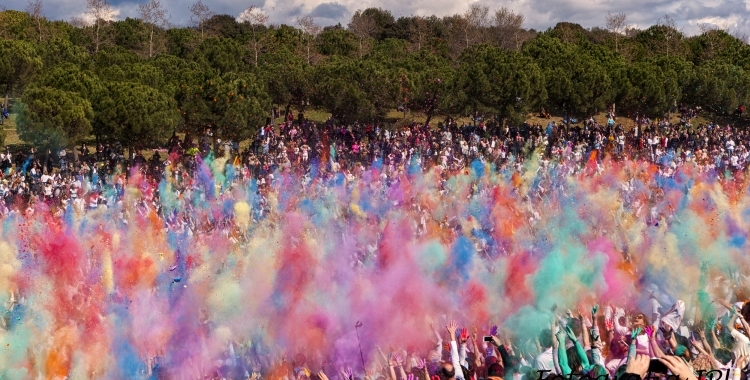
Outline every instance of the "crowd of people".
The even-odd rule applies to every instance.
[[[435,126],[412,124],[396,129],[361,123],[344,125],[331,119],[320,125],[300,117],[260,128],[248,145],[216,138],[211,128],[199,135],[173,136],[164,148],[154,150],[148,158],[138,148],[128,154],[118,143],[104,143],[67,150],[0,154],[2,215],[33,215],[41,207],[60,217],[72,212],[81,215],[101,209],[119,210],[121,223],[129,223],[128,211],[158,216],[168,230],[196,235],[219,230],[236,243],[246,242],[253,236],[228,213],[196,212],[197,203],[232,198],[236,188],[251,189],[251,222],[258,222],[275,213],[274,202],[284,192],[304,193],[309,197],[320,196],[334,188],[364,187],[383,199],[393,196],[388,189],[422,173],[437,173],[437,193],[446,201],[459,201],[453,177],[488,170],[508,173],[509,182],[531,170],[537,171],[527,193],[519,194],[526,206],[518,217],[531,225],[540,220],[550,199],[566,197],[569,177],[596,177],[623,160],[643,162],[658,168],[654,176],[644,178],[633,172],[624,180],[620,194],[623,207],[648,223],[670,222],[675,213],[660,191],[684,166],[712,181],[741,181],[748,164],[749,132],[729,126],[689,124],[696,111],[684,108],[680,124],[640,117],[624,120],[610,112],[604,125],[590,119],[574,124],[562,122],[513,126],[485,120],[460,125],[449,118]],[[236,379],[306,380],[339,376],[344,380],[411,380],[415,379],[450,380],[567,378],[645,378],[647,372],[663,378],[669,373],[685,380],[747,379],[744,371],[750,359],[750,308],[741,280],[714,276],[688,308],[681,300],[666,310],[654,296],[649,313],[609,306],[584,312],[549,311],[550,319],[537,336],[521,336],[505,329],[446,326],[447,336],[433,329],[435,340],[431,345],[412,344],[385,349],[342,367],[342,360],[315,352],[277,354],[257,341],[251,344],[232,341],[210,369],[200,370],[207,378]],[[461,234],[461,223],[446,216],[440,220],[415,198],[403,200],[416,237],[427,233],[428,224],[436,224],[456,236]],[[490,244],[483,233],[472,233],[471,241],[480,257],[492,258],[504,253],[504,244]],[[2,327],[11,329],[23,296],[11,293]],[[149,358],[142,375],[157,378],[167,375],[158,355]],[[355,269],[374,257],[376,249],[368,246],[357,250],[351,264]],[[470,187],[469,198],[491,191],[476,181]],[[211,331],[210,315],[205,311],[199,323]],[[140,189],[136,197],[127,198],[127,187]],[[647,181],[647,192],[635,185],[636,180]]]
[[[304,189],[316,177],[321,185],[356,182],[369,167],[383,167],[376,185],[386,188],[410,173],[440,169],[444,182],[453,173],[460,173],[476,162],[498,170],[525,171],[524,163],[530,159],[538,160],[543,175],[536,185],[536,193],[541,199],[556,190],[565,190],[560,178],[564,176],[601,174],[605,169],[604,158],[608,155],[616,160],[637,160],[657,164],[660,178],[670,178],[682,165],[689,165],[719,180],[741,179],[750,161],[750,132],[727,125],[704,124],[693,126],[690,122],[698,111],[683,106],[681,122],[676,124],[640,116],[626,120],[616,118],[613,112],[608,113],[605,125],[591,118],[576,124],[552,121],[545,125],[529,123],[513,127],[493,120],[458,124],[449,118],[433,127],[416,123],[389,130],[378,125],[356,123],[345,126],[330,119],[321,125],[305,120],[301,113],[297,120],[290,116],[277,125],[271,121],[257,132],[249,145],[241,149],[238,141],[224,141],[214,138],[211,128],[199,135],[173,136],[165,148],[154,150],[148,160],[139,148],[126,153],[118,143],[100,143],[94,148],[84,144],[73,152],[63,150],[41,154],[34,147],[27,152],[12,153],[9,149],[0,155],[0,165],[3,175],[0,185],[0,214],[33,210],[33,205],[42,202],[55,206],[60,211],[70,206],[79,211],[114,206],[121,198],[129,176],[135,168],[148,179],[150,187],[138,204],[141,211],[160,210],[159,184],[165,177],[180,194],[215,194],[227,191],[239,183],[255,182],[259,188],[255,218],[260,218],[266,210],[266,190],[278,183],[281,175],[297,175]],[[197,168],[211,154],[212,159],[221,159],[231,173],[230,181],[214,189],[206,189],[197,179]],[[629,185],[624,183],[625,198],[629,198]],[[636,202],[635,208],[641,209],[645,204]],[[658,183],[653,194],[658,197]]]
[[[312,353],[274,356],[261,354],[262,349],[248,348],[242,352],[231,343],[225,358],[217,360],[216,378],[326,380],[331,375],[346,380],[394,380],[431,379],[435,380],[506,379],[525,380],[556,379],[610,379],[637,380],[645,378],[695,380],[747,379],[750,350],[749,326],[747,320],[750,315],[750,302],[729,303],[723,298],[716,299],[703,310],[686,311],[684,302],[679,301],[666,311],[653,297],[651,315],[635,310],[629,312],[609,305],[601,311],[596,304],[591,310],[556,314],[552,310],[550,322],[536,337],[523,337],[493,326],[481,334],[476,327],[459,327],[455,321],[449,321],[444,330],[438,331],[430,324],[432,343],[422,347],[411,345],[384,350],[377,346],[368,361],[356,362],[355,367],[340,366],[335,360]],[[734,298],[725,282],[720,281],[710,287],[727,299]]]

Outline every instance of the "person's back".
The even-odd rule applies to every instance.
[[[535,362],[535,366],[538,371],[550,371],[549,374],[557,374],[554,363],[554,354],[552,348],[552,332],[548,329],[544,329],[539,336],[539,343],[543,351],[536,357]]]

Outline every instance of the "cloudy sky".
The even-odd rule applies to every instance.
[[[491,10],[505,6],[524,15],[526,19],[525,27],[543,30],[561,21],[575,22],[587,27],[604,25],[606,12],[626,12],[630,25],[646,27],[655,23],[666,14],[672,16],[687,35],[699,32],[698,24],[707,23],[735,32],[750,34],[750,0],[507,0],[503,1],[477,0],[463,2],[451,0],[226,0],[203,0],[214,12],[237,16],[245,9],[253,5],[262,8],[269,16],[272,23],[294,24],[297,17],[310,14],[321,25],[346,24],[354,11],[370,7],[379,7],[390,10],[396,17],[411,15],[436,15],[441,16],[464,12],[474,1],[489,6]],[[45,13],[48,18],[67,20],[74,16],[80,16],[85,12],[86,0],[43,0]],[[190,18],[188,7],[194,0],[161,0],[170,13],[172,22],[177,25],[187,25]],[[118,18],[136,17],[138,4],[148,0],[110,0]],[[26,0],[0,0],[0,4],[10,9],[22,10],[26,5]]]

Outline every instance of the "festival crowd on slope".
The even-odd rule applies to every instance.
[[[69,205],[80,211],[112,206],[121,198],[129,176],[137,168],[152,184],[141,206],[146,209],[159,208],[159,183],[164,176],[170,176],[176,190],[181,193],[200,191],[196,175],[197,163],[209,155],[223,159],[232,174],[231,180],[234,184],[257,180],[261,202],[257,217],[262,217],[265,191],[277,184],[281,174],[297,174],[305,187],[314,176],[324,183],[355,183],[365,170],[374,165],[382,169],[379,185],[386,187],[412,173],[439,167],[444,178],[467,169],[474,162],[493,165],[496,170],[527,170],[523,164],[531,158],[537,159],[544,174],[537,185],[536,196],[543,197],[559,185],[553,176],[601,174],[605,169],[604,156],[609,155],[617,159],[645,160],[658,165],[658,178],[670,178],[682,164],[694,164],[699,173],[707,173],[720,180],[742,179],[750,160],[750,131],[734,128],[728,125],[691,125],[691,118],[696,116],[696,110],[683,107],[679,125],[637,116],[621,125],[610,111],[607,123],[602,125],[591,119],[573,124],[551,121],[546,125],[528,123],[518,127],[503,125],[493,120],[459,125],[450,118],[433,127],[416,123],[394,130],[370,124],[341,125],[331,119],[322,125],[290,116],[277,126],[270,122],[260,129],[245,149],[240,150],[239,142],[216,139],[210,129],[200,136],[186,135],[183,139],[173,136],[164,149],[157,149],[148,161],[138,148],[128,158],[120,143],[100,143],[94,148],[83,145],[74,152],[63,150],[43,154],[32,147],[28,152],[11,153],[10,148],[0,155],[0,199],[0,214],[25,211],[27,206],[42,202],[65,208]],[[228,190],[228,185],[209,192]],[[626,194],[629,186],[626,182],[623,187]]]
[[[347,186],[361,180],[366,169],[378,166],[380,175],[370,186],[385,188],[414,174],[438,167],[443,177],[441,192],[451,193],[447,180],[451,173],[462,173],[478,161],[496,170],[529,171],[526,161],[538,160],[537,182],[529,199],[528,219],[538,218],[546,195],[565,192],[562,178],[572,175],[597,175],[607,170],[606,153],[619,160],[644,160],[658,165],[659,169],[651,184],[653,197],[646,206],[628,198],[631,187],[623,183],[623,202],[637,212],[645,206],[651,209],[640,216],[656,219],[669,218],[668,211],[657,210],[660,181],[672,177],[681,165],[695,165],[698,171],[722,181],[741,180],[748,163],[749,132],[719,125],[689,125],[693,110],[684,109],[682,123],[674,125],[638,117],[621,126],[611,113],[603,126],[592,120],[572,124],[551,122],[547,125],[502,126],[492,121],[460,126],[448,119],[435,128],[414,124],[394,131],[367,124],[340,125],[331,120],[321,126],[301,118],[261,128],[248,147],[241,150],[238,142],[214,139],[210,131],[198,137],[171,138],[165,150],[156,151],[148,161],[138,150],[129,160],[118,144],[99,144],[94,150],[84,145],[74,154],[64,151],[42,155],[33,149],[27,154],[0,153],[2,214],[34,213],[34,205],[42,203],[61,214],[70,209],[82,212],[103,208],[116,208],[123,200],[128,179],[140,174],[138,213],[158,212],[169,227],[198,233],[211,228],[231,228],[231,221],[206,221],[190,219],[190,202],[183,203],[180,217],[164,209],[158,194],[165,182],[186,199],[220,197],[238,185],[252,183],[257,192],[252,218],[261,219],[270,211],[266,199],[269,192],[278,192],[285,178],[295,178],[303,191],[324,191],[326,186]],[[338,368],[331,362],[312,353],[290,353],[294,358],[273,356],[260,345],[229,345],[225,354],[207,374],[208,378],[290,380],[326,379],[330,376],[350,380],[363,376],[368,380],[456,380],[500,379],[533,380],[542,377],[640,379],[648,373],[665,378],[668,372],[682,379],[747,379],[744,371],[750,359],[750,304],[731,279],[715,278],[704,298],[712,299],[709,307],[687,310],[681,300],[667,309],[653,297],[649,313],[608,306],[554,317],[537,337],[524,337],[494,328],[481,333],[474,327],[460,328],[452,321],[446,327],[447,336],[434,330],[434,346],[393,348],[366,364],[367,369]],[[200,179],[201,166],[207,159],[226,165],[226,182],[207,184]],[[159,379],[158,358],[144,371]],[[12,297],[5,314],[10,315],[18,300]],[[4,328],[11,321],[0,317]]]

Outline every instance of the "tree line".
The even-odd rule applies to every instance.
[[[644,30],[628,27],[626,14],[608,14],[602,21],[606,27],[586,28],[566,21],[544,31],[524,28],[524,17],[504,7],[494,11],[476,4],[464,13],[445,17],[393,16],[387,9],[371,8],[356,12],[347,25],[320,27],[311,16],[299,17],[294,25],[273,25],[261,10],[251,7],[238,16],[214,14],[201,0],[190,6],[191,26],[174,26],[159,0],[140,5],[138,18],[110,21],[111,8],[107,0],[87,0],[90,20],[53,21],[44,17],[42,0],[34,0],[24,12],[8,10],[0,12],[0,81],[6,99],[13,97],[19,135],[25,141],[44,146],[69,146],[93,134],[100,141],[117,140],[129,146],[161,142],[174,132],[192,132],[212,126],[220,138],[245,140],[272,115],[318,109],[330,112],[339,122],[383,122],[388,112],[398,108],[423,112],[429,120],[436,116],[489,115],[504,123],[519,123],[542,108],[554,114],[584,117],[601,112],[616,103],[618,114],[641,114],[660,117],[681,103],[717,114],[732,112],[750,98],[750,50],[745,37],[703,24],[699,35],[686,36],[668,15]]]

